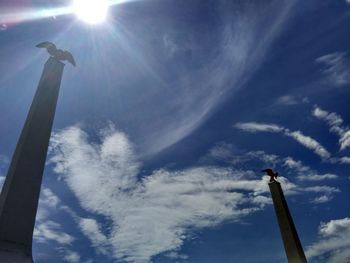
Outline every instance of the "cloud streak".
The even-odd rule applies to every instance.
[[[343,120],[340,115],[336,114],[338,113],[330,112],[326,111],[321,108],[317,106],[315,106],[312,112],[313,116],[327,123],[327,124],[330,128],[330,132],[337,134],[340,138],[339,137],[339,142],[340,150],[343,150],[350,147],[350,129],[347,127],[343,126]]]
[[[235,128],[248,132],[254,133],[261,132],[266,132],[277,133],[284,132],[285,129],[282,127],[275,124],[263,123],[251,122],[247,122],[245,123],[238,123],[234,125]]]
[[[324,68],[323,72],[328,78],[330,82],[336,86],[342,86],[348,84],[349,84],[350,80],[349,65],[349,61],[345,58],[346,54],[345,52],[335,52],[320,57],[316,59],[316,62],[320,64],[324,65],[325,68]]]
[[[322,146],[319,142],[312,138],[303,134],[301,131],[291,131],[284,127],[274,124],[265,123],[251,122],[247,122],[243,123],[236,123],[234,126],[235,128],[246,132],[255,133],[259,132],[280,133],[286,136],[290,137],[305,147],[311,150],[320,157],[325,160],[330,159],[331,155],[324,146]]]
[[[149,26],[155,29],[152,45],[154,45],[154,38],[158,39],[160,34],[159,46],[153,56],[162,61],[166,60],[175,66],[165,72],[163,66],[159,69],[154,69],[154,74],[159,79],[165,78],[161,81],[166,87],[155,92],[142,94],[147,97],[144,104],[136,105],[142,108],[142,116],[137,116],[142,124],[141,141],[136,142],[146,154],[155,153],[175,143],[188,135],[206,120],[227,97],[241,88],[262,63],[268,50],[285,25],[291,15],[295,1],[279,1],[273,0],[269,4],[263,5],[250,2],[239,4],[232,1],[215,1],[215,8],[210,9],[220,13],[220,24],[214,31],[211,24],[209,38],[185,24],[180,23],[175,25],[182,27],[186,26],[189,30],[180,34],[177,28],[169,28],[168,23],[164,29],[160,24]],[[135,50],[139,53],[141,61],[147,61],[150,65],[152,58],[145,58],[145,50],[140,50],[139,45],[130,49],[130,53],[135,54]],[[159,105],[157,110],[151,109],[150,104]],[[145,32],[144,38],[149,36],[151,32]],[[232,9],[237,11],[233,17]],[[129,47],[133,43],[124,43]],[[194,63],[198,60],[202,63]],[[179,58],[183,61],[179,63]],[[155,84],[160,86],[160,82]],[[260,8],[256,8],[258,4]]]

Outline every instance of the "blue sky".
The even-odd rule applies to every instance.
[[[78,67],[66,65],[57,108],[36,223],[33,250],[36,262],[202,262],[287,262],[267,185],[268,179],[260,173],[261,168],[271,167],[277,170],[309,262],[350,262],[349,168],[350,164],[350,114],[348,110],[350,81],[349,27],[350,19],[350,2],[343,0],[284,0],[249,1],[217,0],[151,0],[129,1],[112,5],[106,22],[95,26],[87,25],[72,14],[53,15],[47,11],[70,5],[69,1],[18,0],[1,2],[0,11],[0,174],[3,181],[45,62],[49,56],[44,50],[36,49],[34,45],[47,40],[56,43],[58,47],[73,52]]]

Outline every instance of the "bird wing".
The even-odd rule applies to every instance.
[[[76,66],[76,63],[74,58],[72,54],[68,51],[64,51],[64,60],[66,60],[72,64],[74,66]]]
[[[279,176],[278,175],[278,173],[274,173],[274,172],[271,168],[267,168],[267,169],[262,170],[262,172],[266,172],[267,174],[267,175],[275,177]]]
[[[273,173],[272,169],[271,168],[267,168],[267,169],[262,170],[262,172],[266,172],[268,174]]]
[[[44,42],[42,42],[36,45],[36,47],[41,48],[46,48],[53,47],[55,50],[56,48],[55,44],[51,43],[53,42],[46,41]]]

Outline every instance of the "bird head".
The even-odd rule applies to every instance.
[[[268,168],[261,171],[264,172],[268,175],[271,176],[275,176],[279,173],[275,173],[271,168]]]

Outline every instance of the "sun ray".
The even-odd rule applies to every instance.
[[[59,16],[73,13],[73,8],[69,6],[67,7],[63,7],[47,9],[33,9],[27,8],[29,9],[15,10],[1,10],[0,15],[0,24],[15,24],[23,22],[31,21],[46,18]]]
[[[50,8],[51,9],[45,8],[46,9],[41,8],[41,9],[36,8],[16,9],[1,9],[0,14],[0,25],[14,24],[32,21],[46,18],[55,17],[66,15],[70,15],[75,13],[74,6],[72,5],[70,6],[66,6]],[[106,2],[108,7],[109,7],[126,3],[131,2],[140,1],[142,0],[111,0]]]

